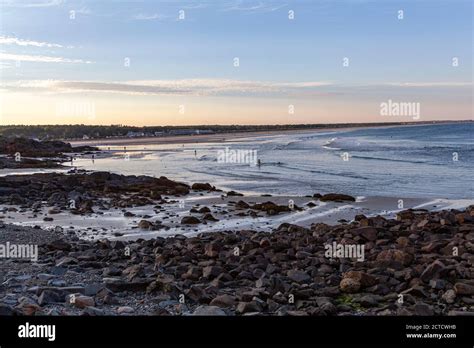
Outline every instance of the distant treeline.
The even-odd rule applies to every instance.
[[[143,133],[143,136],[162,136],[173,135],[182,130],[196,130],[211,131],[215,133],[247,132],[266,131],[329,128],[364,127],[415,124],[439,123],[441,122],[394,122],[392,123],[357,123],[335,124],[305,124],[283,125],[210,125],[188,126],[154,126],[138,127],[122,125],[20,125],[0,126],[0,136],[9,137],[23,137],[54,140],[93,138],[120,137],[124,137],[131,133]],[[440,121],[443,122],[454,122],[452,121]]]

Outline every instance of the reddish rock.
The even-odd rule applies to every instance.
[[[368,226],[366,227],[362,227],[354,229],[350,231],[353,235],[358,235],[369,241],[375,241],[377,238],[377,229],[373,227]]]
[[[437,260],[436,260],[427,267],[425,269],[422,274],[421,273],[420,279],[426,283],[427,283],[432,279],[438,278],[446,268],[446,267],[441,261]]]
[[[470,285],[465,283],[456,283],[454,286],[454,290],[455,290],[457,295],[474,295],[474,285]]]
[[[226,294],[222,294],[224,295],[220,295],[213,299],[210,303],[211,306],[215,306],[223,308],[231,307],[235,306],[236,302],[236,298],[237,297]]]
[[[346,279],[351,279],[355,280],[360,283],[361,287],[369,287],[374,285],[377,284],[377,279],[373,276],[361,271],[350,271],[343,274],[343,278]]]
[[[360,282],[355,279],[351,278],[346,278],[342,279],[339,285],[341,291],[348,293],[355,293],[359,291],[361,287],[361,286]]]
[[[410,265],[413,260],[413,256],[409,254],[404,251],[395,249],[390,249],[388,250],[384,250],[380,252],[377,256],[376,260],[377,266],[382,267],[389,267],[397,269],[401,269],[406,266]]]

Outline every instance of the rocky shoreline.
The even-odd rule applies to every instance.
[[[157,178],[146,176],[128,176],[104,172],[71,171],[67,173],[45,173],[25,175],[11,175],[0,177],[0,204],[12,204],[35,209],[44,202],[48,206],[56,207],[61,210],[69,210],[74,213],[92,213],[92,206],[97,205],[102,207],[106,205],[123,207],[150,204],[163,201],[161,195],[165,194],[178,196],[188,194],[190,189],[188,185],[170,180],[164,177]]]
[[[79,146],[73,147],[71,144],[60,141],[40,141],[32,139],[17,137],[0,137],[0,169],[23,169],[27,168],[44,169],[54,169],[62,167],[61,163],[68,161],[76,155],[91,155],[98,152],[98,148],[89,146]]]
[[[474,205],[462,210],[445,210],[434,212],[420,209],[399,211],[395,219],[357,214],[352,220],[330,225],[318,222],[304,227],[285,222],[275,225],[270,232],[257,223],[253,228],[238,228],[238,219],[276,218],[280,215],[291,217],[324,204],[348,204],[357,201],[353,196],[334,193],[308,195],[300,199],[298,205],[276,200],[266,195],[252,201],[235,191],[224,192],[207,183],[186,184],[159,177],[122,175],[106,172],[71,171],[67,172],[0,176],[0,204],[4,206],[0,218],[0,315],[333,315],[474,315]],[[102,213],[117,209],[124,217],[137,220],[137,229],[157,232],[158,236],[151,239],[119,240],[98,236],[98,240],[85,240],[77,231],[57,226],[52,230],[14,225],[1,221],[14,218],[8,214],[33,214],[29,218],[51,221],[61,214],[99,219]],[[56,166],[72,148],[62,142],[8,141],[0,140],[0,152],[9,155],[0,159],[0,166]],[[235,227],[191,236],[179,234],[163,237],[159,233],[170,228],[171,223],[192,227],[197,231],[204,225],[231,218],[237,218]],[[173,205],[191,195],[213,195],[221,204],[195,204],[178,216]],[[28,259],[16,252],[23,246],[37,248],[37,257]],[[152,207],[151,216],[131,213],[131,207]],[[19,162],[11,158],[17,152],[32,157]],[[95,150],[87,147],[73,150],[86,152]],[[50,159],[35,159],[39,155]]]
[[[298,206],[293,200],[263,195],[259,197],[246,197],[242,194],[234,191],[224,192],[207,183],[195,183],[191,185],[170,180],[164,176],[158,178],[146,176],[123,175],[106,172],[88,172],[80,170],[72,170],[67,173],[43,173],[0,176],[0,220],[15,222],[42,221],[50,227],[56,227],[56,219],[67,221],[70,216],[84,216],[94,226],[82,225],[83,234],[91,229],[105,237],[104,226],[94,220],[106,214],[114,214],[116,220],[122,216],[128,229],[137,229],[144,231],[173,230],[179,234],[178,228],[185,232],[190,230],[197,231],[200,226],[233,219],[236,224],[265,217],[269,219],[277,215],[287,215],[289,220],[292,213],[304,211],[308,212],[319,204],[335,204],[355,202],[355,198],[344,194],[315,194],[297,198]],[[111,234],[118,236],[123,235],[125,231],[115,227]],[[204,199],[199,204],[196,200],[197,196]],[[62,224],[65,229],[75,227]]]
[[[179,236],[131,241],[109,240],[87,241],[59,232],[1,224],[0,229],[0,242],[40,244],[38,262],[8,258],[0,259],[0,314],[9,315],[342,315],[474,315],[474,205],[463,211],[444,211],[406,210],[397,214],[397,219],[390,220],[379,217],[356,216],[353,222],[331,226],[319,223],[307,228],[285,223],[271,233],[248,230],[207,233],[192,237]],[[328,246],[360,246],[364,253],[350,256],[328,252]]]

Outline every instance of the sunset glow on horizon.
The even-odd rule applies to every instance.
[[[472,2],[460,0],[455,7],[448,1],[389,1],[381,3],[376,1],[244,1],[123,1],[114,3],[113,8],[95,1],[37,0],[2,0],[0,22],[0,125],[19,124],[122,124],[131,125],[274,124],[388,122],[472,119]],[[380,106],[390,100],[399,103],[418,103],[420,111],[419,118],[403,114],[382,115]]]

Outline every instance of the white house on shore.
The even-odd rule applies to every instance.
[[[190,129],[189,129],[179,129],[175,130],[172,130],[168,133],[171,135],[192,135],[207,134],[211,134],[215,133],[211,130]]]
[[[138,132],[130,131],[127,133],[127,137],[144,137],[145,135],[145,133],[143,132]]]

